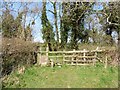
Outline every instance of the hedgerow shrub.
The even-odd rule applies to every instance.
[[[2,41],[2,60],[3,58],[2,63],[2,74],[3,76],[10,73],[10,72],[15,70],[19,65],[24,65],[29,66],[35,63],[36,63],[36,55],[35,51],[37,50],[35,50],[37,45],[34,43],[31,42],[33,41],[25,41],[21,39],[15,38],[3,38]]]

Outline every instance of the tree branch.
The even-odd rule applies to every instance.
[[[110,25],[116,25],[116,26],[120,25],[120,24],[116,23],[113,23],[109,21],[110,16],[111,18],[111,12],[110,14],[107,18],[107,23]]]

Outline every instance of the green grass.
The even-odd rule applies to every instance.
[[[117,88],[118,86],[118,72],[117,67],[109,67],[105,69],[104,67],[100,65],[96,65],[96,67],[92,66],[64,66],[60,68],[58,67],[51,68],[49,67],[43,67],[35,66],[31,67],[25,71],[25,73],[21,75],[17,74],[17,72],[11,74],[9,77],[10,78],[5,85],[6,88],[17,88],[15,87],[24,88]],[[16,80],[12,80],[14,79],[17,77],[19,79],[19,83],[16,84]]]

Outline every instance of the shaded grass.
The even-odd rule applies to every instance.
[[[14,84],[6,84],[6,87],[13,88],[13,87],[30,88],[117,88],[118,86],[118,72],[117,67],[108,67],[106,70],[103,66],[97,65],[95,66],[97,67],[91,66],[62,66],[61,68],[57,67],[52,68],[48,67],[44,67],[34,66],[27,69],[23,75],[21,75],[17,74],[17,72],[12,74],[9,76],[10,78],[14,77],[18,77],[19,78],[19,82],[18,84],[12,83]]]

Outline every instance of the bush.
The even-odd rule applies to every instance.
[[[108,64],[115,66],[118,66],[118,51],[116,50],[108,50],[107,53],[108,58],[107,56],[108,59]]]
[[[24,65],[28,66],[33,64],[36,63],[36,55],[35,50],[37,45],[36,44],[31,42],[32,41],[26,41],[16,38],[3,38],[2,41],[2,60],[3,58],[2,65],[2,74],[3,76],[10,73],[11,71],[15,70],[18,66],[19,65]]]

